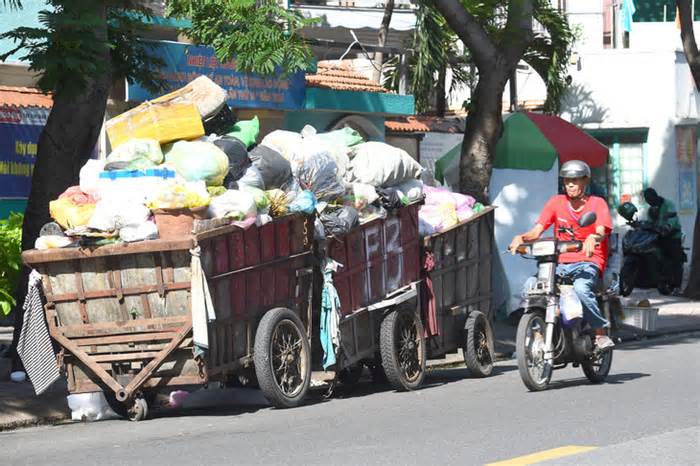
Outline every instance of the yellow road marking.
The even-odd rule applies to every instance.
[[[487,464],[486,466],[523,466],[533,464],[540,462],[569,456],[594,450],[598,447],[569,445],[531,454],[497,462]]]

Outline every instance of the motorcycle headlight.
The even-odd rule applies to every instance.
[[[532,254],[535,256],[541,256],[554,255],[556,250],[556,241],[537,241],[532,246]]]

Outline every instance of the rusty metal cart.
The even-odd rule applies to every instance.
[[[418,212],[420,204],[416,203],[389,212],[386,218],[380,218],[364,224],[341,237],[330,239],[326,245],[327,255],[344,266],[334,275],[334,282],[341,302],[340,334],[340,347],[336,369],[342,382],[353,383],[360,377],[363,365],[369,366],[375,374],[385,375],[392,386],[399,390],[411,390],[419,387],[424,379],[426,355],[425,343],[419,309],[420,273],[419,255]]]
[[[463,349],[465,362],[473,376],[482,377],[490,375],[494,360],[492,292],[492,278],[491,274],[494,230],[494,207],[487,208],[463,222],[445,231],[423,238],[422,245],[424,289],[423,314],[429,337],[427,343],[428,357],[432,359],[441,358],[446,354],[456,352],[459,348]]]
[[[46,300],[45,311],[50,334],[60,347],[59,362],[66,371],[70,393],[102,391],[119,413],[137,421],[147,416],[150,394],[159,389],[227,381],[240,376],[249,376],[254,367],[260,387],[273,405],[285,408],[299,404],[308,390],[311,372],[310,335],[313,221],[304,215],[290,215],[260,227],[224,226],[180,240],[157,240],[105,246],[92,249],[60,249],[24,252],[22,260],[42,274]],[[216,319],[208,324],[209,346],[206,352],[195,351],[192,329],[192,251],[198,251],[216,312]]]

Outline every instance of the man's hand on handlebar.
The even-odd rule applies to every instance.
[[[593,234],[588,236],[585,240],[583,244],[582,250],[586,257],[591,257],[598,243],[598,236]]]
[[[523,235],[516,235],[513,239],[508,249],[511,253],[513,255],[515,255],[519,246],[524,243]]]

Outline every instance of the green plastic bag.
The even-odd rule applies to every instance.
[[[232,130],[226,135],[236,138],[245,144],[248,149],[254,144],[255,144],[260,130],[260,125],[257,115],[252,119],[239,121],[234,125]]]
[[[228,159],[225,153],[212,143],[201,141],[179,141],[170,146],[166,146],[165,159],[166,163],[171,166],[184,178],[188,181],[195,181],[204,180],[207,186],[221,186],[229,170]]]
[[[315,137],[319,138],[331,146],[336,146],[338,145],[350,147],[365,142],[359,132],[349,127],[344,128],[324,133],[317,133]]]

